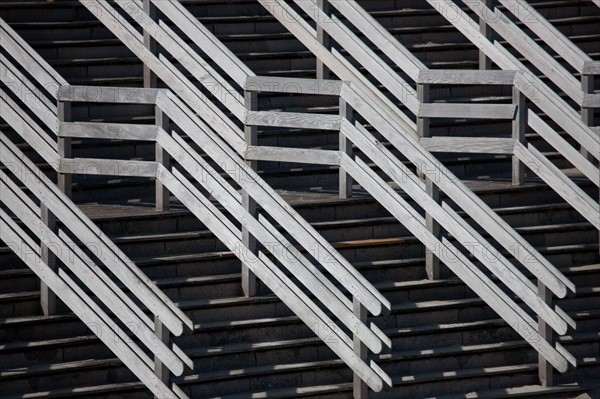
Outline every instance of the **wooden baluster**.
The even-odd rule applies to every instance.
[[[527,114],[528,110],[526,102],[527,100],[526,96],[521,92],[520,88],[513,86],[513,104],[517,106],[516,114],[512,124],[512,138],[520,143],[525,144],[526,142],[525,135],[528,122],[527,121]],[[512,161],[512,185],[521,185],[524,183],[525,175],[525,165],[513,154]]]
[[[353,389],[354,399],[368,399],[368,386],[355,372],[353,375]],[[356,355],[368,364],[368,348],[355,334],[353,337],[353,348]],[[368,318],[368,312],[364,305],[355,297],[353,299],[353,310],[355,315],[362,323],[367,324]]]
[[[157,211],[166,211],[170,209],[170,193],[166,187],[157,179],[155,183],[155,202]],[[169,118],[159,107],[155,107],[155,124],[170,134],[170,122]],[[162,147],[158,142],[155,145],[155,161],[163,165],[165,168],[169,168],[170,164],[170,156]]]
[[[440,278],[440,264],[439,260],[430,249],[426,248],[426,252],[425,256],[426,262],[426,271],[429,279],[436,280]],[[435,201],[440,202],[440,194],[439,189],[433,181],[422,173],[418,173],[425,181],[427,194],[431,196]],[[417,120],[417,131],[420,137],[426,138],[431,137],[430,128],[430,119],[419,117]],[[417,98],[420,103],[428,103],[431,101],[430,94],[430,85],[426,84],[417,84]],[[439,239],[441,236],[441,229],[439,224],[427,212],[426,217],[426,228]]]
[[[257,280],[255,275],[248,267],[242,259],[242,288],[245,296],[250,297],[255,296],[257,292]],[[245,247],[244,249],[258,255],[256,238],[251,234],[246,227],[242,226],[242,242]],[[242,190],[242,203],[246,210],[252,215],[257,217],[257,210],[256,201],[248,194],[246,190]],[[250,111],[257,111],[257,93],[254,91],[248,91],[246,90],[244,94],[246,108]],[[257,127],[246,125],[244,129],[246,145],[257,145]],[[255,171],[257,171],[257,161],[253,160],[246,160],[246,164]]]
[[[539,376],[541,385],[544,386],[553,386],[553,366],[542,355],[538,355]],[[541,337],[547,341],[553,346],[553,329],[543,320],[541,316],[538,316],[538,331]],[[542,300],[552,308],[552,291],[545,286],[542,282],[538,281],[538,294]]]
[[[148,67],[145,64],[143,70],[144,84],[144,88],[157,88],[157,77],[155,73]],[[143,10],[153,21],[157,21],[157,10],[152,0],[143,0]],[[157,42],[147,31],[143,31],[143,38],[145,47],[149,49],[153,53],[151,54],[157,55]]]
[[[329,79],[330,75],[330,71],[321,60],[317,57],[316,64],[316,75],[317,79]],[[330,48],[330,44],[331,42],[330,37],[324,30],[321,26],[322,22],[317,24],[317,38],[322,45],[328,49]],[[330,11],[330,5],[329,0],[318,0],[318,8],[324,12],[325,14],[329,15]]]
[[[581,85],[583,94],[592,94],[594,91],[594,75],[587,75],[581,74]],[[587,108],[581,107],[581,119],[586,125],[591,127],[594,126],[595,121],[594,120],[595,108]],[[586,149],[582,147],[581,150],[581,154],[588,158],[590,161],[592,158]]]
[[[154,359],[154,370],[158,380],[164,383],[170,388],[171,387],[170,380],[170,370],[163,364],[159,358],[155,354]],[[157,338],[158,339],[169,347],[170,347],[170,333],[168,329],[161,321],[158,316],[155,315],[154,319],[155,323],[154,332]],[[162,399],[157,397],[155,395],[155,399]]]
[[[492,69],[492,62],[490,58],[486,56],[484,51],[479,50],[479,70],[488,70]],[[479,30],[487,39],[492,40],[493,35],[493,31],[490,26],[486,23],[485,18],[479,18]],[[492,9],[493,4],[493,0],[482,0],[486,7]],[[487,16],[484,12],[483,17]],[[491,15],[486,17],[492,17]]]
[[[353,179],[349,174],[340,167],[339,172],[339,198],[352,198],[352,193]],[[352,108],[344,99],[340,97],[339,104],[339,111],[340,115],[352,123],[354,123],[354,112]],[[339,151],[344,153],[351,157],[353,156],[352,142],[341,132],[339,134]]]

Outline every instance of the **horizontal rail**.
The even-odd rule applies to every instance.
[[[111,103],[134,104],[155,104],[157,96],[161,89],[121,87],[89,86],[67,85],[60,87],[57,100],[67,102]]]
[[[249,126],[268,126],[275,127],[296,128],[326,130],[339,130],[341,121],[340,115],[329,115],[309,113],[276,112],[272,111],[248,111],[246,115],[245,124]]]
[[[477,104],[465,103],[461,104],[449,103],[421,103],[417,115],[418,117],[439,118],[461,118],[484,119],[504,119],[511,120],[515,118],[516,112],[516,105],[508,104]]]
[[[438,137],[421,138],[419,141],[424,148],[431,152],[462,153],[497,154],[508,154],[512,155],[515,139],[499,138],[461,137]]]
[[[334,96],[339,96],[343,82],[334,80],[310,79],[262,76],[261,76],[249,76],[243,88],[248,91],[285,93],[294,94],[304,94]]]
[[[115,176],[136,177],[156,177],[157,167],[158,163],[153,161],[123,160],[100,159],[86,158],[61,158],[59,166],[59,173],[72,174],[95,175]]]
[[[285,162],[313,164],[324,165],[339,165],[339,151],[326,150],[308,149],[287,148],[264,146],[249,146],[244,157],[248,160]]]
[[[584,64],[582,71],[581,70],[582,75],[600,75],[600,61],[586,61]]]
[[[420,71],[416,82],[422,84],[431,84],[486,85],[513,85],[516,71],[494,70],[433,70],[429,69]]]
[[[59,126],[58,133],[58,137],[85,138],[116,140],[155,141],[158,133],[158,127],[155,125],[125,124],[113,123],[73,122],[61,122]]]
[[[584,96],[583,100],[581,104],[582,108],[600,108],[600,94],[584,94]]]

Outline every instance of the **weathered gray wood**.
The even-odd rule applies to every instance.
[[[354,0],[330,0],[331,4],[339,10],[354,26],[358,28],[389,58],[415,81],[419,72],[428,68],[405,47],[386,29],[380,24]]]
[[[243,88],[248,91],[265,92],[290,93],[336,96],[339,95],[343,82],[332,80],[314,79],[292,78],[263,76],[249,76]]]
[[[154,105],[156,102],[156,98],[161,89],[147,88],[121,87],[64,85],[60,87],[58,94],[58,101],[73,102],[110,103],[135,104],[149,104]]]
[[[553,385],[553,369],[551,364],[544,358],[540,355],[538,359],[539,375],[541,385],[547,387]],[[544,340],[551,344],[553,343],[553,331],[545,322],[542,318],[538,318],[538,332]],[[545,287],[542,282],[538,282],[538,294],[541,300],[545,302],[548,306],[552,306],[552,292]]]
[[[317,58],[316,63],[316,69],[317,79],[328,79],[330,75],[330,71],[327,67],[321,60]],[[330,48],[331,44],[331,41],[329,36],[318,23],[316,28],[317,32],[317,39],[325,48]],[[317,0],[317,6],[326,14],[330,14],[330,4],[329,0]]]
[[[440,207],[439,203],[426,193],[426,189],[416,175],[413,173],[363,127],[344,124],[342,128],[342,133],[347,134],[365,153],[370,159],[376,159],[379,167],[429,214],[434,218],[453,236],[462,243],[470,243],[468,250],[473,254],[512,291],[518,295],[529,307],[542,316],[560,333],[565,333],[567,326],[565,318],[539,301],[536,288],[524,274],[502,255],[496,251],[490,251],[488,241],[483,237],[451,208],[447,206]]]
[[[288,148],[264,146],[249,146],[246,151],[245,158],[249,160],[284,162],[300,163],[324,165],[339,165],[339,152],[330,150],[305,149],[297,148]]]
[[[468,137],[454,137],[438,136],[433,138],[424,138],[419,141],[424,148],[431,152],[466,153],[478,153],[501,154],[512,154],[514,145],[514,140],[505,138],[492,138],[480,137],[476,138]]]
[[[503,220],[484,203],[457,178],[419,145],[409,134],[405,134],[402,128],[396,124],[393,118],[387,118],[385,110],[373,106],[368,97],[357,88],[352,86],[344,86],[342,93],[343,97],[396,148],[401,150],[404,156],[419,167],[427,176],[433,179],[440,188],[482,226],[486,226],[489,233],[506,249],[512,252],[519,261],[527,267],[560,297],[565,297],[567,287],[574,291],[574,285],[558,270],[530,245]],[[361,150],[365,151],[365,146],[361,146]]]
[[[22,136],[35,151],[55,170],[58,168],[59,156],[56,150],[56,143],[52,141],[43,129],[36,123],[8,96],[6,96],[4,91],[0,88],[0,115],[18,134]]]
[[[222,168],[265,209],[269,209],[271,216],[287,230],[295,232],[295,237],[304,248],[313,248],[313,256],[319,262],[354,295],[360,298],[374,316],[390,309],[389,301],[380,293],[344,258],[309,224],[267,184],[254,172],[245,167],[245,162],[233,155],[228,145],[214,135],[206,124],[196,116],[176,97],[171,95],[159,96],[158,101],[161,107],[179,127],[185,130],[192,140],[204,150],[211,158],[220,160]]]
[[[430,122],[429,118],[417,115],[417,134],[422,138],[427,138],[431,136],[430,131]],[[430,86],[427,84],[417,83],[417,97],[421,104],[430,103]]]
[[[245,297],[251,297],[256,296],[258,288],[256,276],[251,270],[245,262],[242,262],[242,287]],[[252,235],[246,226],[242,224],[242,242],[246,249],[256,255],[258,255],[258,250],[257,241],[254,235]],[[242,204],[245,209],[252,217],[256,218],[258,214],[256,202],[247,191],[242,189]],[[258,145],[257,127],[245,124],[244,129],[244,133],[247,147]],[[256,111],[258,107],[258,102],[257,93],[245,90],[244,95],[245,106],[248,111]],[[247,166],[257,173],[258,165],[257,160],[247,156],[246,150],[245,158]]]
[[[158,356],[154,356],[154,371],[158,380],[162,382],[167,386],[170,386],[170,371],[168,367],[164,364]],[[168,348],[170,341],[170,334],[169,330],[165,327],[159,318],[155,315],[154,324],[154,332],[158,341],[164,343]],[[157,399],[161,399],[162,398],[154,397]]]
[[[471,104],[465,103],[461,104],[449,103],[431,103],[429,104],[420,104],[417,115],[419,117],[442,118],[456,118],[493,119],[506,119],[513,120],[517,108],[513,105],[505,104]]]
[[[585,62],[584,63],[583,68],[581,72],[584,75],[600,75],[600,61],[587,61]]]
[[[58,302],[58,298],[51,290],[43,279],[40,282],[40,302],[42,310],[45,316],[48,316],[57,314]],[[56,257],[54,253],[49,249],[47,243],[41,243],[40,247],[41,251],[40,255],[45,264],[52,270],[56,272],[57,268]],[[54,231],[56,230],[56,219],[54,216],[42,202],[40,205],[40,220],[47,226],[49,230]]]
[[[368,399],[368,385],[362,380],[358,374],[354,373],[353,376],[353,399]],[[368,360],[368,349],[361,340],[357,336],[353,336],[353,348],[356,355],[366,363]],[[367,324],[368,320],[368,312],[361,302],[356,299],[353,299],[353,306],[354,314],[363,324]]]
[[[510,12],[557,53],[577,71],[581,73],[585,62],[593,60],[542,15],[532,6],[525,0],[499,0],[506,8]]]
[[[582,102],[581,105],[583,108],[600,108],[600,94],[584,94],[584,97]]]
[[[112,123],[78,122],[64,122],[59,124],[58,136],[65,138],[92,138],[112,140],[112,139],[121,140],[150,141],[155,141],[158,129],[158,127],[153,125],[128,124]]]
[[[25,179],[24,184],[36,197],[45,199],[45,203],[67,229],[78,232],[79,239],[83,242],[94,243],[99,248],[97,256],[131,291],[144,305],[158,313],[163,321],[175,335],[181,335],[185,327],[193,330],[193,323],[163,292],[159,290],[149,278],[94,224],[90,220],[78,207],[72,205],[71,200],[63,193],[43,174],[35,172],[36,167],[27,157],[17,155],[22,154],[4,135],[0,134],[2,158],[20,165],[26,174],[37,176],[37,179]]]
[[[144,88],[157,88],[157,77],[150,68],[144,65],[143,74]],[[144,30],[143,33],[143,38],[144,44],[149,51],[157,56],[157,45],[156,41],[148,31]],[[143,0],[143,9],[144,13],[148,15],[149,18],[156,21],[157,17],[157,10],[155,6],[151,0]]]
[[[137,177],[155,177],[158,163],[153,161],[119,160],[84,158],[61,158],[59,165],[59,173],[67,175],[75,174],[92,175],[118,176]]]
[[[158,179],[155,180],[155,207],[157,211],[166,211],[170,209],[170,193]],[[158,129],[161,129],[167,132],[170,132],[170,122],[168,116],[165,115],[159,107],[155,107],[155,122],[158,134]],[[157,141],[155,144],[155,161],[168,169],[170,166],[170,159],[169,155]]]
[[[353,182],[350,176],[341,168],[339,168],[339,194],[340,198],[348,198],[352,197]],[[354,112],[350,106],[341,98],[339,100],[339,113],[340,117],[352,123],[353,123],[355,119]],[[353,144],[341,131],[338,138],[339,144],[339,151],[350,157],[353,157]],[[339,154],[336,158],[339,166]]]
[[[216,63],[231,76],[238,85],[242,88],[248,76],[256,75],[225,46],[223,46],[219,39],[205,27],[201,24],[197,23],[197,19],[179,2],[171,2],[157,1],[153,0],[154,4],[182,30],[197,45],[207,54],[210,54],[212,60]]]
[[[164,82],[177,92],[186,103],[191,104],[196,112],[220,134],[224,137],[227,141],[238,153],[242,153],[245,149],[242,133],[236,125],[228,118],[211,102],[206,100],[205,95],[170,62],[164,56],[159,59],[149,52],[143,45],[141,37],[131,25],[125,22],[123,18],[117,18],[115,10],[104,0],[82,0],[81,4],[87,8],[131,50],[144,64],[149,66],[157,75]],[[158,2],[157,7],[163,6],[165,2]]]
[[[309,306],[311,300],[276,266],[262,252],[258,257],[249,251],[244,251],[240,238],[242,233],[215,206],[203,196],[197,196],[192,193],[199,194],[197,190],[181,181],[173,174],[159,166],[158,176],[165,184],[211,231],[215,232],[223,244],[240,256],[246,256],[248,265],[261,281],[265,282],[267,286],[347,364],[376,392],[382,390],[382,380],[371,368],[355,355],[351,347],[344,340],[330,339],[330,332],[326,330],[324,326],[333,326],[331,319],[317,306]]]
[[[246,115],[245,124],[256,126],[268,126],[294,128],[329,130],[339,130],[341,117],[337,115],[328,115],[309,113],[275,112],[273,111],[248,111]]]
[[[600,221],[598,217],[600,213],[600,206],[593,200],[578,186],[564,174],[541,153],[530,144],[527,147],[517,142],[515,148],[515,154],[531,170],[543,180],[551,187],[572,206],[596,228],[600,230]]]
[[[475,12],[480,17],[487,15],[493,15],[493,18],[488,18],[488,24],[545,75],[549,78],[577,103],[580,104],[582,100],[582,94],[577,81],[567,70],[505,15],[499,12],[494,13],[488,8],[479,4],[468,2],[464,3]]]
[[[417,83],[428,84],[438,84],[493,85],[513,85],[516,71],[492,70],[431,70],[423,70],[419,72]]]
[[[58,170],[57,183],[60,190],[69,198],[72,196],[72,175],[68,172],[62,172],[60,163],[59,162]],[[57,140],[57,151],[61,161],[65,158],[70,158],[72,155],[72,138],[58,137]],[[57,116],[59,122],[71,122],[71,103],[63,102],[59,100],[57,106]]]
[[[558,369],[565,371],[568,367],[566,359],[555,349],[540,337],[537,333],[537,325],[533,319],[517,305],[482,272],[457,250],[447,239],[438,240],[425,228],[425,220],[405,200],[380,178],[362,161],[358,157],[355,162],[342,154],[341,165],[390,212],[422,242],[427,246],[458,276],[483,299],[505,320],[512,326],[516,326],[516,331]]]
[[[440,277],[440,260],[431,250],[427,249],[425,255],[426,271],[427,275],[430,280],[438,280]],[[432,235],[438,239],[441,239],[441,227],[440,225],[429,212],[426,212],[426,228],[430,231]],[[430,178],[425,179],[427,196],[428,194],[435,202],[440,203],[440,190]]]
[[[571,163],[581,171],[590,181],[598,186],[600,185],[600,171],[576,149],[559,134],[555,131],[534,112],[529,109],[528,116],[528,122],[530,127],[534,130],[558,151]]]
[[[486,18],[481,18],[480,16],[479,21],[479,29],[480,33],[486,37],[487,39],[492,40],[493,35],[493,31],[490,26],[486,22]],[[486,56],[485,52],[479,49],[479,70],[491,70],[492,66],[492,62],[490,58]],[[491,9],[493,4],[493,0],[483,0],[486,6]]]
[[[517,112],[515,118],[512,123],[512,139],[516,142],[523,144],[526,142],[526,131],[528,124],[527,119],[528,115],[527,98],[518,87],[513,86],[512,91],[513,104],[517,107]],[[525,168],[523,164],[517,156],[513,155],[512,158],[512,185],[521,185],[524,183],[526,174]]]
[[[66,281],[73,282],[66,274],[59,276],[45,265],[41,258],[31,259],[39,252],[39,248],[27,244],[25,240],[26,234],[0,208],[0,216],[3,227],[0,231],[0,237],[3,241],[15,243],[18,247],[17,255],[28,254],[27,258],[22,258],[39,277],[44,278],[53,291],[57,293],[61,300],[68,304],[73,312],[87,325],[91,327],[93,331],[101,331],[105,333],[96,335],[108,348],[120,358],[123,362],[155,395],[170,399],[178,399],[162,382],[155,381],[155,375],[142,358],[143,352],[134,344],[128,340],[118,341],[113,338],[118,333],[112,329],[114,323],[108,322],[109,318],[100,309],[100,313],[90,307],[93,302],[83,291],[75,292],[71,286]],[[137,350],[131,349],[136,346]]]

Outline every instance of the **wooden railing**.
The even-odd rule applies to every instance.
[[[114,1],[125,13],[144,29],[144,37],[106,1],[80,1],[144,62],[149,82],[159,77],[173,92],[159,94],[156,100],[157,109],[175,123],[197,145],[242,189],[241,196],[228,184],[198,175],[203,169],[208,177],[216,174],[177,134],[159,134],[156,144],[167,156],[178,160],[200,185],[205,185],[232,214],[238,216],[242,229],[235,229],[217,216],[206,221],[213,231],[243,262],[243,289],[247,296],[255,294],[256,275],[291,308],[372,390],[379,391],[392,384],[389,378],[374,362],[368,362],[367,349],[376,354],[389,349],[390,341],[366,316],[390,312],[390,303],[371,284],[268,185],[258,176],[252,156],[252,139],[255,134],[252,119],[264,117],[259,113],[251,113],[252,94],[249,90],[243,96],[202,59],[185,41],[170,29],[167,20],[174,22],[182,32],[219,62],[225,65],[236,83],[243,85],[254,74],[188,13],[179,2],[151,1]],[[182,173],[172,171],[162,163],[157,166],[157,180],[200,217],[207,217],[200,210],[200,204],[208,205],[198,192],[188,189]],[[279,268],[274,266],[267,255],[271,255],[287,269],[317,298],[324,311],[305,295]],[[317,261],[317,266],[300,252],[294,251],[292,246],[275,226],[274,221]],[[169,61],[170,57],[155,52],[155,44],[159,44],[194,77],[191,81]],[[218,107],[219,102],[245,125],[244,132]],[[343,324],[343,329],[336,327],[327,311]],[[64,101],[86,101],[83,97],[74,98],[64,95]],[[64,124],[65,135],[79,130]],[[153,18],[158,11],[165,15],[158,23]],[[258,205],[267,211],[272,219],[258,212]],[[326,279],[319,265],[337,282]],[[196,84],[204,86],[211,94],[206,96]],[[105,136],[116,130],[104,127]],[[77,92],[79,88],[64,88],[64,90]],[[330,338],[332,328],[336,329],[334,339]],[[345,290],[352,296],[351,301],[346,297]],[[341,329],[350,330],[349,336]],[[344,287],[342,292],[337,283]]]
[[[1,220],[0,239],[11,249],[40,277],[42,284],[42,306],[46,314],[56,313],[57,297],[69,307],[146,386],[156,396],[162,398],[188,398],[176,385],[170,383],[170,374],[181,376],[186,369],[193,368],[192,360],[169,339],[171,333],[177,336],[193,330],[193,322],[96,226],[70,199],[64,186],[67,181],[62,174],[61,138],[56,141],[52,136],[59,132],[59,118],[65,107],[56,106],[58,88],[66,82],[27,45],[4,21],[0,20],[2,49],[1,62],[1,80],[7,91],[0,87],[0,116],[40,155],[59,173],[60,190],[4,133],[0,132],[0,162],[6,170],[0,172],[0,216]],[[8,59],[8,53],[13,58],[18,67]],[[129,295],[136,297],[137,304]]]

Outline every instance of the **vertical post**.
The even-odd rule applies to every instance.
[[[45,316],[55,315],[58,311],[57,307],[59,299],[49,288],[43,280],[40,283],[40,301],[42,310]],[[51,270],[56,270],[57,266],[55,253],[51,252],[47,245],[42,243],[40,247],[42,260],[46,263]],[[54,231],[56,230],[56,217],[48,210],[47,206],[42,203],[40,207],[41,215],[41,219],[44,224]]]
[[[322,27],[323,21],[319,18],[317,18],[317,39],[322,45],[328,49],[330,48],[330,36],[326,33]],[[317,79],[329,79],[330,75],[330,71],[319,58],[317,58],[316,65],[316,73]],[[328,16],[330,12],[330,7],[329,0],[318,0],[318,8],[324,12]]]
[[[170,372],[168,368],[163,364],[159,358],[155,354],[154,361],[154,370],[158,380],[164,383],[168,386],[170,386]],[[154,318],[155,324],[154,333],[159,340],[164,343],[168,346],[170,346],[170,333],[156,314]],[[162,398],[155,397],[155,399],[160,399]]]
[[[440,278],[440,264],[439,260],[431,250],[426,248],[425,258],[427,275],[430,280],[436,280]],[[421,173],[421,177],[425,180],[427,194],[433,198],[436,202],[440,202],[440,194],[439,189],[436,184],[432,180]],[[420,137],[431,137],[430,128],[430,122],[429,118],[425,118],[417,117],[417,131]],[[427,103],[431,101],[430,92],[430,85],[426,84],[417,84],[417,100],[422,103]],[[426,213],[426,228],[436,237],[441,239],[441,229],[439,223],[428,213]]]
[[[155,183],[155,195],[156,211],[166,211],[170,209],[170,194],[167,188],[157,179]],[[170,122],[169,118],[159,107],[155,107],[155,121],[156,125],[168,132],[170,132]],[[163,165],[165,168],[169,168],[170,162],[170,156],[158,142],[155,145],[155,161]]]
[[[70,137],[68,138],[58,137],[57,141],[58,147],[58,154],[60,158],[72,158],[72,142]],[[72,175],[69,173],[58,173],[58,183],[59,189],[69,197],[72,197]],[[71,102],[58,101],[57,114],[59,121],[63,122],[67,122],[71,121]]]
[[[492,40],[492,29],[487,23],[485,19],[487,14],[484,10],[483,17],[479,19],[479,30],[487,39]],[[492,62],[490,58],[488,58],[482,50],[479,50],[479,70],[490,70],[492,66]],[[493,4],[493,0],[483,0],[486,7],[492,9]]]
[[[594,90],[594,75],[587,75],[581,74],[581,85],[583,94],[592,94]],[[595,108],[587,108],[581,107],[581,118],[584,123],[588,126],[594,126],[594,116]],[[591,158],[588,153],[586,149],[582,147],[580,153],[586,157]]]
[[[368,399],[368,386],[355,372],[353,375],[353,394],[354,399]],[[368,363],[368,348],[355,334],[353,337],[353,348],[356,355],[362,360]],[[368,316],[367,310],[363,304],[355,297],[353,297],[353,310],[355,315],[362,323],[366,324]]]
[[[520,88],[513,86],[512,90],[513,92],[513,104],[517,106],[517,111],[514,119],[512,123],[512,138],[516,141],[525,144],[525,136],[527,124],[527,113],[528,111],[526,101],[526,96],[521,92]],[[524,183],[525,175],[525,166],[514,154],[512,157],[512,185],[521,185]]]
[[[144,64],[143,70],[144,84],[144,88],[157,88],[157,76],[153,73],[151,69]],[[152,0],[143,0],[143,9],[146,14],[155,22],[157,18],[157,10],[155,6],[152,2]],[[154,38],[146,31],[144,31],[143,36],[144,46],[147,48],[155,55],[157,54],[157,44]]]
[[[339,198],[351,198],[352,196],[353,179],[340,165],[339,174]],[[340,96],[339,105],[339,113],[342,118],[346,118],[349,122],[354,123],[354,112],[351,106]],[[339,137],[339,151],[346,154],[352,158],[353,153],[352,142],[340,130]]]
[[[538,356],[539,376],[541,385],[547,387],[553,385],[553,367],[543,356],[539,355]],[[543,320],[541,316],[538,316],[538,331],[541,337],[552,345],[553,345],[553,329]],[[545,286],[542,282],[538,280],[538,294],[541,300],[552,308],[552,291]]]
[[[242,263],[242,288],[245,296],[250,297],[255,296],[257,292],[257,279],[253,272],[248,268],[247,264]],[[246,227],[242,225],[242,242],[246,249],[252,253],[257,254],[257,243],[255,237],[251,235]],[[242,190],[242,204],[247,211],[253,216],[257,217],[257,210],[256,201],[244,190]],[[257,92],[245,90],[244,95],[246,109],[250,111],[257,111]],[[256,145],[258,141],[257,136],[257,127],[245,125],[244,129],[246,145]],[[252,170],[257,171],[257,161],[253,160],[246,160],[246,163]]]

